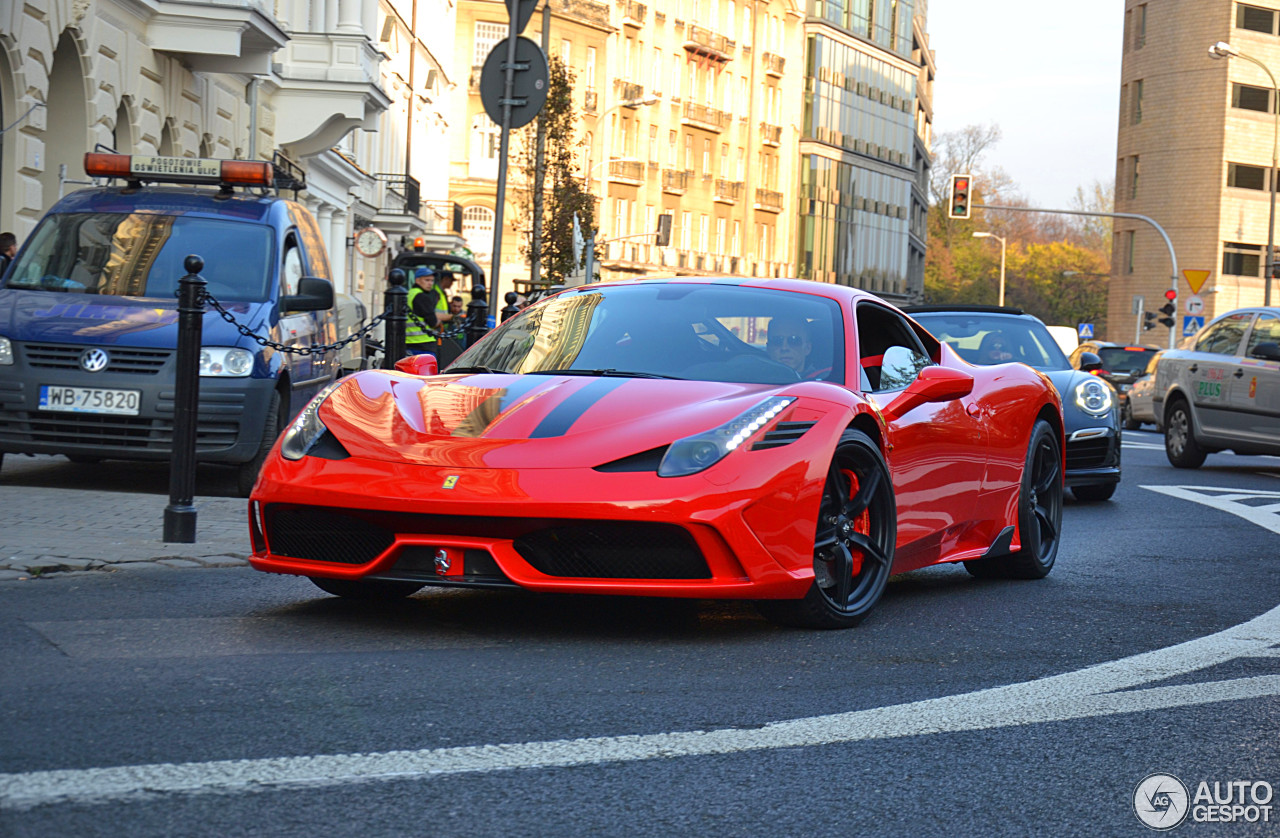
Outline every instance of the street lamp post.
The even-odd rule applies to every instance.
[[[1001,246],[1001,255],[999,281],[999,286],[998,305],[1004,307],[1005,291],[1005,262],[1006,240],[1005,238],[989,232],[974,232],[972,237],[981,238],[992,238],[998,240]]]
[[[1214,59],[1241,58],[1254,64],[1261,68],[1270,80],[1275,95],[1270,104],[1274,115],[1273,150],[1269,182],[1270,202],[1264,284],[1264,305],[1271,306],[1271,284],[1275,268],[1273,251],[1276,207],[1277,177],[1278,172],[1277,159],[1280,146],[1280,89],[1273,74],[1263,62],[1238,50],[1227,42],[1221,41],[1210,46],[1208,50],[1209,56]]]

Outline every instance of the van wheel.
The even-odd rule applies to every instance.
[[[1201,448],[1195,439],[1189,407],[1184,400],[1178,399],[1171,407],[1165,421],[1165,447],[1168,461],[1175,467],[1189,469],[1199,468],[1205,461],[1208,452]]]
[[[284,424],[281,414],[282,402],[278,391],[273,393],[269,404],[262,437],[258,451],[253,458],[237,467],[237,492],[240,497],[249,497],[264,462]]]

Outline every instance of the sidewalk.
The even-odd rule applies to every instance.
[[[229,482],[226,470],[202,466],[198,475],[194,504],[197,511],[196,542],[189,544],[163,543],[163,512],[168,503],[168,471],[165,463],[133,463],[114,461],[79,466],[56,456],[27,457],[8,454],[0,471],[0,581],[26,579],[59,572],[94,570],[155,569],[165,567],[220,567],[245,565],[250,551],[246,499],[225,496]],[[206,496],[202,492],[224,492],[223,496]]]

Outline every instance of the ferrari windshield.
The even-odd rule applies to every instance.
[[[1029,317],[980,312],[917,312],[911,316],[936,337],[949,345],[966,361],[978,365],[1020,362],[1040,371],[1071,369],[1070,363],[1044,324],[1039,320]]]
[[[67,213],[50,215],[39,226],[9,276],[5,287],[74,293],[173,299],[185,270],[184,259],[191,254],[203,256],[206,265],[201,272],[210,293],[220,300],[265,301],[273,275],[272,229],[266,226],[233,221],[153,213]]]
[[[803,379],[843,380],[843,334],[839,305],[831,299],[808,294],[719,284],[677,282],[611,286],[592,286],[565,292],[520,312],[456,360],[452,369],[479,369],[530,374],[627,375],[768,384],[782,384]]]

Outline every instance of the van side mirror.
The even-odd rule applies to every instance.
[[[304,276],[299,279],[298,286],[298,293],[293,295],[284,295],[281,299],[281,311],[286,312],[317,311],[333,309],[334,305],[334,291],[331,281],[321,278]]]
[[[1089,372],[1103,368],[1101,357],[1094,352],[1081,352],[1078,358],[1078,369],[1082,371]]]
[[[1250,354],[1251,357],[1274,362],[1280,361],[1280,344],[1273,342],[1264,342],[1257,345]]]

